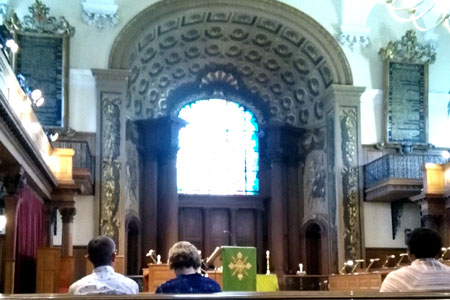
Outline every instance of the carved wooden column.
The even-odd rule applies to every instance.
[[[45,204],[44,208],[44,212],[45,216],[44,217],[44,246],[47,247],[52,247],[53,245],[53,222],[56,211],[56,209],[53,205]]]
[[[169,249],[174,243],[178,241],[178,235],[179,225],[178,218],[179,210],[177,184],[177,175],[176,160],[178,149],[178,135],[179,129],[186,125],[185,121],[177,118],[164,118],[162,121],[160,145],[159,154],[159,169],[160,173],[158,177],[160,184],[159,186],[160,190],[158,202],[159,206],[158,213],[162,213],[163,218],[159,229],[162,237],[161,252],[162,256],[167,258],[167,254]]]
[[[5,204],[5,210],[7,222],[6,221],[5,236],[6,243],[5,250],[4,293],[9,294],[14,293],[15,262],[16,258],[17,221],[17,215],[20,202],[19,193],[20,189],[24,186],[25,182],[23,169],[19,167],[15,167],[10,170],[8,174],[4,179],[4,183],[7,194],[4,198]]]
[[[285,273],[288,269],[294,270],[300,258],[299,243],[299,218],[300,220],[298,197],[298,176],[299,150],[298,145],[302,130],[289,126],[272,125],[264,130],[268,133],[267,142],[267,151],[271,164],[271,191],[270,214],[269,239],[269,247],[271,251],[271,258],[275,273],[278,275]]]
[[[141,216],[144,226],[142,226],[142,253],[147,253],[150,249],[157,250],[157,195],[158,169],[157,154],[152,149],[142,146],[140,151],[143,162],[142,176],[140,185],[142,193],[139,205],[141,212]],[[143,267],[147,267],[148,260],[145,263],[143,259]]]
[[[61,215],[62,221],[62,241],[61,256],[73,256],[73,220],[76,213],[75,207],[64,207],[59,209]]]
[[[185,125],[184,121],[177,118],[165,117],[158,119],[150,119],[137,122],[141,135],[141,139],[140,146],[143,154],[146,168],[143,174],[149,176],[143,184],[150,186],[143,189],[149,191],[149,195],[144,196],[150,203],[142,203],[143,211],[146,215],[156,218],[156,225],[155,232],[157,245],[156,249],[162,256],[165,260],[169,249],[174,243],[178,241],[178,217],[179,209],[178,200],[176,159],[178,150],[178,135],[179,129]],[[142,244],[147,245],[154,243],[149,238],[144,236],[142,240],[147,240]],[[149,221],[155,223],[155,219]],[[151,234],[154,231],[149,230]],[[150,249],[144,249],[146,252]]]
[[[273,272],[280,276],[284,274],[286,264],[285,259],[285,253],[284,224],[285,216],[284,211],[285,199],[285,184],[284,179],[283,152],[280,145],[281,131],[277,128],[268,128],[268,147],[267,152],[269,156],[271,166],[270,181],[271,193],[269,213],[269,247],[271,254],[271,259]]]

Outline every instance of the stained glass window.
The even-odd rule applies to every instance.
[[[217,99],[200,100],[187,105],[181,109],[178,116],[189,123],[179,131],[179,149],[177,157],[177,178],[178,192],[185,194],[243,195],[259,194],[259,185],[258,124],[253,114],[242,106],[234,102]]]

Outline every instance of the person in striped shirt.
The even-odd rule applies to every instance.
[[[440,256],[442,244],[440,234],[434,230],[427,228],[417,228],[411,232],[406,241],[409,259],[411,260],[411,265],[403,267],[398,270],[389,273],[382,283],[380,292],[401,292],[424,291],[450,291],[450,267],[440,262],[437,258]]]

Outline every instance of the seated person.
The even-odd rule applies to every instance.
[[[71,285],[69,289],[69,294],[79,295],[98,294],[139,294],[139,288],[136,282],[131,279],[126,277],[121,274],[115,272],[112,266],[116,256],[116,248],[113,240],[105,236],[100,236],[95,238],[88,243],[88,259],[93,263],[94,267],[93,273],[82,278]]]
[[[411,261],[411,265],[389,273],[383,282],[380,291],[383,292],[397,292],[420,291],[439,291],[450,290],[450,267],[437,260],[441,252],[442,243],[438,232],[427,228],[417,228],[411,232],[407,239],[408,256]]]
[[[201,261],[200,256],[196,247],[190,243],[185,241],[181,241],[174,244],[170,249],[168,255],[168,266],[175,271],[176,277],[162,284],[156,289],[156,293],[208,293],[221,292],[221,288],[217,282],[209,278],[202,276],[199,272]]]

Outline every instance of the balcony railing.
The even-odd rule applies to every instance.
[[[411,154],[407,155],[395,154],[387,154],[371,162],[364,166],[364,184],[365,188],[369,187],[382,181],[393,178],[416,179],[423,179],[423,168],[425,163],[436,163],[441,164],[447,162],[447,159],[441,155],[419,154]]]
[[[95,165],[94,157],[91,154],[89,144],[85,141],[59,140],[55,142],[54,141],[53,146],[57,148],[71,148],[75,150],[75,154],[73,160],[73,168],[84,168],[89,170],[93,179],[95,175],[94,171]]]

